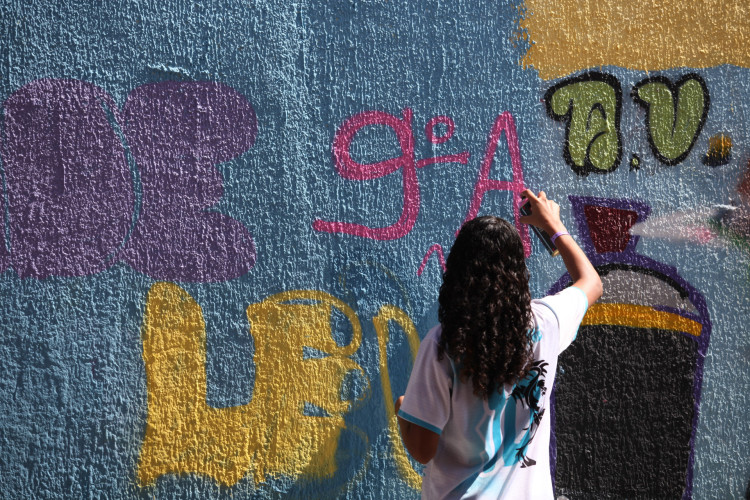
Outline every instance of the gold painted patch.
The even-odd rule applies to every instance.
[[[660,311],[647,306],[617,303],[613,304],[607,303],[597,303],[590,307],[581,324],[582,326],[603,324],[607,325],[636,327],[641,328],[652,328],[684,332],[697,337],[701,335],[702,325],[695,321],[680,315],[664,311]]]
[[[611,65],[634,70],[651,71],[677,67],[704,68],[725,64],[730,64],[746,68],[750,67],[750,3],[745,0],[702,0],[698,1],[654,0],[626,1],[613,0],[525,0],[525,11],[519,23],[532,45],[521,62],[524,68],[534,67],[541,78],[547,80],[562,77],[580,70]]]

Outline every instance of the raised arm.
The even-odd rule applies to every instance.
[[[573,285],[581,289],[587,295],[589,306],[596,302],[602,296],[602,283],[598,274],[583,251],[567,231],[560,218],[560,206],[552,200],[547,199],[546,195],[543,191],[536,195],[528,189],[523,192],[521,196],[529,200],[531,205],[531,215],[521,217],[520,222],[533,225],[547,232],[550,236],[559,233],[567,233],[555,239],[555,245],[560,253],[565,266],[573,281]]]

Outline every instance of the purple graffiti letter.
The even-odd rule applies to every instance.
[[[222,176],[214,164],[230,160],[245,152],[253,145],[257,132],[256,114],[247,99],[228,86],[209,82],[163,82],[140,86],[130,94],[123,110],[125,135],[139,168],[142,188],[141,212],[136,227],[123,252],[123,258],[135,268],[156,279],[197,282],[223,281],[240,276],[252,268],[256,257],[252,235],[241,223],[225,215],[205,210],[218,202],[223,192]]]
[[[118,110],[111,97],[99,87],[77,80],[45,79],[29,83],[10,96],[5,103],[5,141],[2,152],[6,175],[10,229],[11,263],[20,277],[81,276],[99,272],[111,264],[108,260],[122,243],[130,226],[134,204],[131,177],[120,141],[110,123],[108,112],[116,120]]]

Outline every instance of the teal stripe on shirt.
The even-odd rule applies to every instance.
[[[398,416],[406,420],[419,426],[429,430],[439,435],[442,433],[442,430],[433,425],[426,422],[405,412],[406,411],[399,409]]]

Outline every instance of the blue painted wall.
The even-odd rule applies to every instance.
[[[0,250],[0,484],[7,498],[418,498],[418,493],[397,466],[389,431],[374,317],[385,303],[404,310],[422,337],[436,320],[436,300],[441,277],[439,252],[427,253],[437,243],[447,255],[455,232],[469,213],[493,126],[505,111],[514,119],[524,184],[559,200],[567,226],[581,239],[607,238],[587,235],[592,221],[574,210],[574,199],[593,206],[648,206],[649,215],[627,250],[590,251],[599,264],[635,263],[676,280],[697,310],[682,315],[704,326],[687,365],[694,397],[673,413],[689,412],[685,466],[675,474],[694,498],[740,498],[750,481],[750,339],[746,333],[750,307],[746,228],[715,217],[715,205],[745,206],[741,184],[747,168],[748,69],[731,66],[671,69],[657,73],[674,82],[692,72],[705,82],[710,98],[705,122],[687,156],[674,166],[661,161],[650,148],[645,108],[629,96],[635,85],[654,74],[615,67],[595,68],[616,80],[622,88],[620,132],[622,158],[611,172],[581,175],[565,161],[566,125],[549,117],[544,93],[564,79],[548,81],[518,64],[529,45],[516,39],[518,8],[509,2],[361,1],[299,2],[252,1],[196,2],[115,1],[102,4],[68,0],[60,2],[4,2],[0,9],[0,99],[3,103],[3,246]],[[316,289],[346,302],[363,324],[362,342],[351,358],[364,372],[345,384],[364,401],[342,413],[345,424],[334,453],[335,474],[322,477],[302,471],[255,480],[250,472],[231,487],[209,476],[182,471],[143,485],[137,474],[150,411],[142,334],[149,289],[160,281],[176,284],[200,305],[206,328],[207,404],[219,408],[247,405],[253,396],[256,342],[248,332],[247,307],[280,292]],[[361,126],[347,151],[362,165],[404,156],[396,133],[368,111],[388,113],[403,133],[413,133],[413,156],[373,179],[344,178],[334,143],[346,124]],[[563,276],[564,268],[531,237],[532,295],[544,295]],[[393,333],[387,354],[393,398],[404,391],[411,367],[407,337]],[[378,229],[396,224],[404,208],[407,183],[407,223],[382,237],[322,231],[315,221],[341,221]],[[514,181],[509,124],[500,136],[488,178]],[[514,219],[513,191],[489,190],[481,200],[480,212]],[[731,152],[722,165],[705,164],[711,137],[731,136]],[[662,298],[632,285],[642,305],[658,306]],[[611,301],[621,303],[631,284],[616,281]],[[431,163],[428,159],[464,153],[464,157]],[[605,446],[595,431],[588,446]],[[433,117],[450,117],[431,127],[424,128]],[[637,423],[623,419],[623,428],[637,430]],[[404,180],[407,171],[416,172],[416,182]],[[684,224],[686,239],[672,229]],[[173,109],[187,113],[172,120]],[[403,116],[411,109],[411,128]]]

